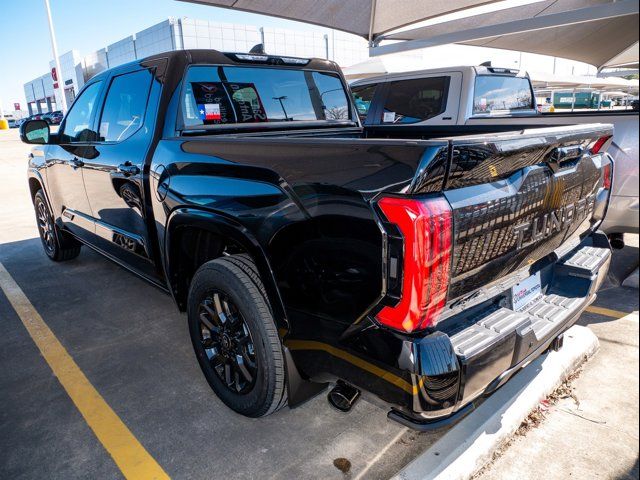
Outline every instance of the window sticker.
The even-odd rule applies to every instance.
[[[199,118],[206,124],[248,123],[268,121],[268,117],[254,83],[224,82],[192,82],[191,84]]]
[[[208,103],[201,106],[199,111],[200,115],[203,120],[221,120],[221,111],[219,103]]]
[[[395,122],[395,118],[396,116],[395,112],[393,112],[385,111],[383,115],[383,122],[386,123],[391,123]]]
[[[225,84],[231,96],[236,114],[238,123],[267,122],[268,118],[262,102],[254,83],[245,83],[235,82]]]
[[[222,82],[192,82],[191,85],[195,101],[198,111],[198,115],[204,124],[222,124],[235,122],[235,117],[231,103],[225,90]]]

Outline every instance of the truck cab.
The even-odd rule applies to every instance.
[[[489,118],[497,116],[531,116],[536,114],[536,104],[533,90],[528,74],[517,70],[484,66],[462,66],[393,74],[356,81],[351,84],[355,102],[361,119],[365,125],[467,125],[477,119]]]

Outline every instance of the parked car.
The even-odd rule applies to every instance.
[[[36,113],[28,117],[27,120],[39,120],[43,119],[44,116],[47,115],[48,112],[39,112],[41,113]]]
[[[60,124],[63,118],[63,114],[61,111],[57,110],[58,111],[54,111],[46,113],[40,116],[40,120],[44,120],[50,125],[56,125]]]
[[[14,128],[18,127],[16,118],[13,115],[9,114],[5,114],[3,118],[7,121],[9,128]]]
[[[35,148],[29,159],[28,180],[44,251],[54,262],[76,258],[83,243],[171,294],[180,310],[185,311],[196,357],[210,386],[227,406],[244,415],[258,417],[298,404],[337,381],[329,396],[334,406],[347,411],[363,388],[390,404],[390,418],[421,431],[460,418],[542,352],[562,346],[562,335],[593,300],[611,261],[607,237],[599,230],[610,195],[612,164],[605,151],[611,142],[612,126],[600,124],[498,132],[487,126],[472,135],[457,125],[433,131],[429,125],[400,133],[361,126],[339,66],[327,60],[180,49],[106,70],[86,82],[55,135],[44,121],[27,121],[21,128],[21,139]]]
[[[603,230],[609,234],[616,246],[623,247],[622,233],[639,233],[639,183],[638,112],[614,110],[583,112],[563,112],[539,107],[537,112],[535,95],[528,75],[518,70],[483,66],[461,66],[392,74],[360,80],[351,84],[356,104],[363,123],[378,130],[393,130],[395,135],[403,136],[397,130],[429,127],[435,128],[453,125],[466,127],[463,131],[483,133],[488,127],[495,131],[574,124],[609,123],[615,125],[615,135],[609,151],[614,160],[614,181],[612,199]]]
[[[38,114],[36,115],[36,119],[45,121],[49,124],[51,124],[50,119],[52,112],[46,112],[44,113]]]

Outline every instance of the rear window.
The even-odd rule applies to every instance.
[[[264,122],[327,121],[347,121],[351,119],[349,104],[342,82],[336,74],[322,72],[289,69],[224,66],[191,66],[187,72],[183,94],[182,117],[184,126],[189,127],[206,125],[249,124]]]
[[[489,114],[493,112],[508,111],[531,110],[535,109],[532,90],[529,78],[492,75],[481,75],[476,78],[474,95],[473,114]]]
[[[388,95],[384,105],[382,123],[414,123],[430,119],[446,111],[446,102],[450,77],[442,76],[390,82]]]

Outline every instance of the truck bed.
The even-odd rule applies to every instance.
[[[441,130],[416,132],[423,139],[370,138],[374,129],[365,129],[366,138],[359,138],[359,131],[302,131],[276,135],[195,136],[184,139],[183,152],[197,154],[206,163],[243,164],[242,169],[252,167],[257,175],[277,180],[305,215],[314,220],[336,215],[348,222],[349,217],[371,219],[371,202],[384,193],[427,195],[443,192],[453,209],[455,230],[454,237],[453,274],[448,300],[453,301],[547,256],[567,242],[573,241],[590,232],[599,223],[586,208],[591,208],[600,185],[601,165],[598,157],[583,156],[589,144],[612,135],[611,125],[594,124],[472,135],[467,127],[446,127],[447,136],[438,138]],[[532,239],[533,222],[577,205],[580,210],[579,221],[567,222],[539,241]],[[554,153],[568,148],[574,156],[556,163]],[[212,185],[202,201],[214,207],[215,189]],[[402,135],[409,136],[413,127],[402,127]],[[521,227],[522,233],[514,232],[514,227]],[[378,265],[380,259],[370,259]]]

